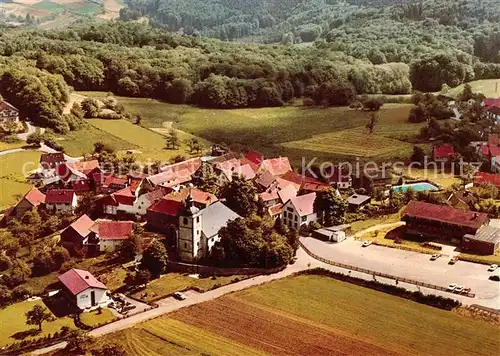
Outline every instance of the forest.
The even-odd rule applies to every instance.
[[[347,1],[325,0],[244,0],[168,1],[128,0],[128,7],[121,11],[123,21],[84,23],[56,30],[22,29],[6,29],[0,32],[0,94],[15,105],[20,106],[22,115],[59,132],[66,132],[78,126],[77,117],[61,114],[71,89],[109,91],[125,96],[154,98],[176,104],[189,104],[218,109],[281,106],[297,98],[310,98],[308,105],[349,105],[360,94],[408,94],[415,90],[426,92],[440,91],[443,85],[454,87],[471,80],[500,78],[500,4],[493,0],[379,1],[357,0]],[[258,30],[227,37],[214,32],[227,27],[231,23],[254,23]],[[152,26],[132,20],[148,15]],[[267,34],[280,35],[281,40],[262,40]],[[315,26],[321,27],[316,31],[305,31]]]

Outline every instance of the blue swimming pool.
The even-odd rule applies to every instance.
[[[427,182],[422,182],[418,183],[415,183],[396,186],[393,186],[392,189],[398,191],[402,193],[405,193],[410,187],[413,191],[417,192],[424,191],[435,191],[439,190],[439,188]]]

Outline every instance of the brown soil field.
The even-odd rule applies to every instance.
[[[80,0],[51,0],[52,2],[57,4],[64,5],[78,3],[85,3],[84,1]]]
[[[104,8],[106,11],[115,12],[119,12],[121,8],[125,7],[117,1],[115,0],[103,0],[103,4]]]
[[[187,308],[170,315],[170,317],[191,325],[196,326],[257,349],[276,355],[361,355],[382,356],[399,355],[396,351],[373,343],[368,340],[348,336],[341,331],[328,327],[315,325],[311,322],[297,317],[264,309],[233,296],[230,296]]]
[[[18,16],[25,16],[28,14],[35,17],[42,17],[49,16],[52,12],[47,10],[34,8],[26,5],[14,3],[1,3],[0,7],[5,9],[6,14],[10,15],[11,14]]]

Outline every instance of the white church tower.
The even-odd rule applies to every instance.
[[[202,214],[200,210],[193,205],[193,200],[191,194],[189,194],[185,202],[185,207],[179,217],[178,251],[180,260],[191,262],[204,256],[204,250],[202,234]]]

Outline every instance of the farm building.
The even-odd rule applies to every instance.
[[[496,227],[492,226],[485,226],[479,229],[475,235],[469,234],[465,235],[461,242],[461,248],[465,251],[477,254],[491,255],[496,253],[500,247],[500,229]]]
[[[55,153],[46,153],[41,155],[40,160],[40,165],[42,170],[50,171],[54,173],[56,168],[60,165],[65,163],[67,161],[66,160],[63,153],[61,152],[57,152]]]
[[[455,151],[453,145],[447,144],[442,144],[440,145],[434,145],[433,150],[433,155],[434,161],[439,162],[448,162],[455,153]]]
[[[123,243],[131,238],[133,230],[133,221],[115,221],[100,219],[94,223],[91,229],[95,234],[95,237],[99,246],[99,252],[112,252],[117,250]]]
[[[58,279],[71,300],[73,301],[80,310],[91,309],[100,306],[106,306],[111,301],[109,296],[107,287],[93,276],[90,272],[77,269],[72,269],[58,277]]]
[[[45,203],[46,197],[43,193],[38,190],[38,189],[34,187],[28,191],[17,205],[10,211],[6,217],[7,220],[15,218],[20,219],[27,211],[31,211],[34,208],[38,207]]]
[[[408,205],[402,216],[401,220],[406,222],[406,233],[412,235],[435,239],[445,239],[456,244],[460,244],[465,235],[475,235],[481,227],[487,224],[489,220],[487,214],[458,209],[443,205],[439,205],[416,201],[412,201]]]
[[[340,225],[338,226],[318,229],[312,232],[312,237],[323,241],[336,242],[342,242],[347,238],[345,230],[349,228],[349,225]]]
[[[347,200],[349,206],[349,210],[352,211],[356,211],[360,209],[371,202],[371,196],[356,194],[352,194],[354,195],[349,196]]]
[[[48,190],[46,194],[45,203],[46,209],[51,211],[60,212],[72,212],[77,206],[77,198],[76,194],[74,190],[65,189],[57,190]]]
[[[201,210],[194,205],[191,195],[186,198],[186,201],[179,218],[178,249],[179,258],[184,261],[191,262],[208,256],[215,243],[219,241],[219,232],[221,228],[226,226],[229,221],[239,218],[240,216],[220,202],[217,202]]]
[[[84,214],[64,230],[61,234],[61,245],[70,250],[80,249],[83,248],[84,242],[90,237],[95,234],[91,229],[94,224],[94,221]]]

